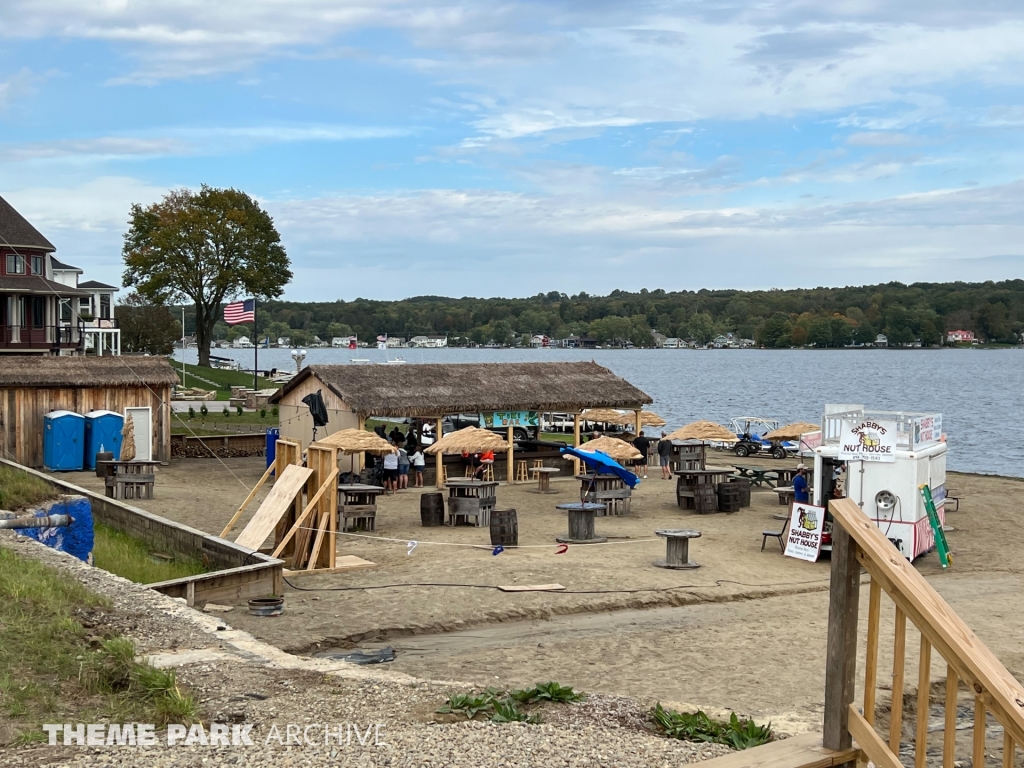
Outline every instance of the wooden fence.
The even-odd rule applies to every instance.
[[[852,738],[877,768],[903,768],[899,757],[903,717],[907,620],[920,632],[914,749],[914,768],[925,768],[928,744],[932,654],[937,654],[946,663],[942,768],[954,768],[957,704],[961,681],[974,698],[972,766],[985,766],[986,714],[990,714],[1003,728],[1002,768],[1013,767],[1017,745],[1024,744],[1024,688],[914,567],[899,552],[849,498],[830,502],[830,510],[834,519],[827,654],[823,747],[838,750],[850,747]],[[875,726],[881,603],[883,591],[895,605],[895,631],[893,640],[892,699],[890,725],[885,739]],[[871,577],[866,635],[863,710],[854,705],[858,634],[858,604],[862,566]]]

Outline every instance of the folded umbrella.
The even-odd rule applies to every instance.
[[[573,457],[581,460],[590,467],[594,468],[599,474],[613,474],[620,478],[629,488],[633,488],[641,481],[638,477],[606,454],[600,451],[590,451],[569,447],[562,447],[559,452],[564,456]]]

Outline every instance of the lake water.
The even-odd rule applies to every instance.
[[[731,418],[743,415],[777,419],[784,423],[799,421],[819,422],[825,403],[863,403],[868,409],[942,412],[949,445],[948,467],[955,470],[1024,477],[1024,413],[1019,402],[1024,375],[1024,350],[560,350],[411,349],[383,350],[309,349],[305,364],[348,364],[353,357],[379,361],[400,356],[413,363],[564,361],[595,360],[649,394],[655,402],[649,407],[667,420],[669,430],[698,419],[709,419],[727,425]],[[259,368],[295,369],[288,349],[260,349]],[[239,360],[244,367],[252,367],[253,350],[216,350],[214,354]],[[197,350],[186,350],[186,363],[197,361]]]

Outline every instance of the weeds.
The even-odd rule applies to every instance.
[[[441,714],[464,714],[469,719],[474,719],[479,713],[488,713],[491,721],[496,723],[521,722],[535,724],[540,722],[540,715],[530,715],[520,709],[520,705],[524,706],[535,705],[547,702],[565,703],[581,701],[585,697],[568,686],[564,686],[552,681],[529,689],[505,690],[489,687],[479,695],[455,694],[450,695],[447,703],[436,711]]]
[[[156,560],[150,553],[150,547],[144,542],[108,526],[97,523],[94,527],[95,534],[93,554],[95,566],[138,583],[147,584],[204,573],[206,569],[198,559],[178,556],[168,560]]]
[[[715,720],[699,709],[696,713],[680,712],[663,708],[659,702],[651,711],[650,716],[655,725],[668,737],[683,740],[724,744],[737,750],[741,750],[767,743],[774,738],[770,723],[763,726],[758,725],[752,720],[742,720],[733,712],[728,721]]]
[[[58,498],[59,493],[55,488],[39,478],[18,469],[0,465],[0,509],[13,510],[30,508],[48,500]]]

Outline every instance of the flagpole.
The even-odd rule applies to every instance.
[[[254,385],[252,389],[257,390],[259,389],[257,381],[258,375],[258,353],[259,343],[257,325],[257,308],[258,300],[254,294],[253,302],[254,304],[253,316],[254,314],[254,337],[255,341],[254,352],[254,367],[253,371],[254,377],[253,381]]]

